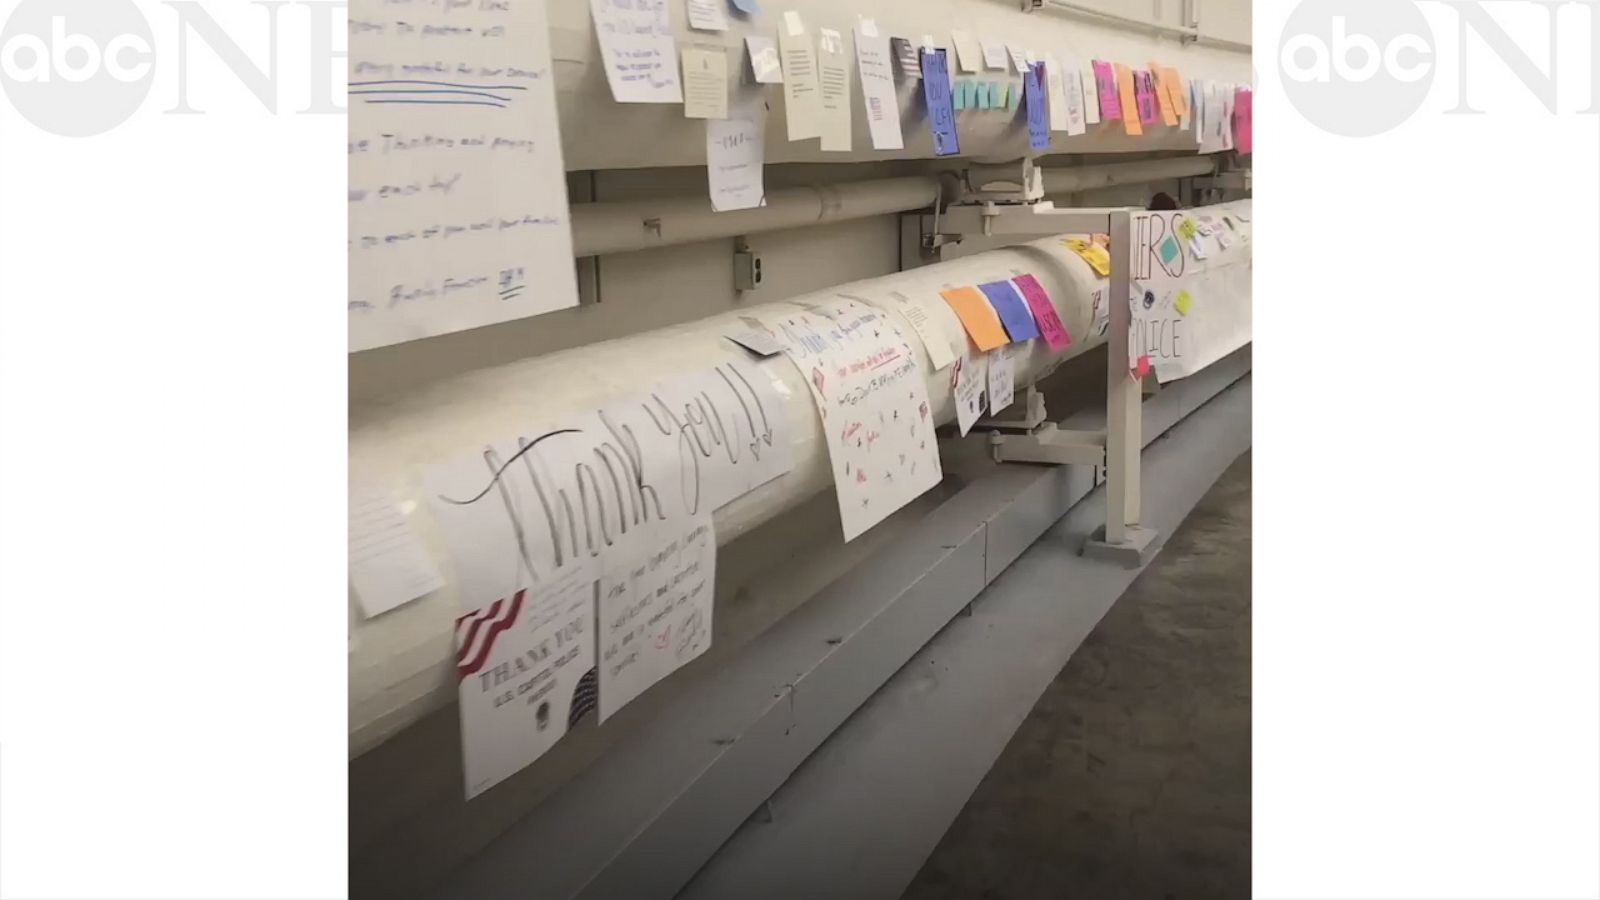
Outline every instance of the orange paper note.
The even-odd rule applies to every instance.
[[[1156,96],[1159,113],[1165,125],[1169,127],[1175,127],[1178,123],[1177,114],[1172,94],[1172,88],[1167,69],[1152,62],[1150,69],[1156,84]]]
[[[986,352],[1005,345],[1010,341],[996,312],[976,287],[966,286],[942,291],[941,295],[948,305],[955,311],[966,330],[980,350]]]
[[[1169,67],[1165,69],[1166,80],[1175,103],[1178,115],[1183,116],[1189,116],[1191,112],[1189,101],[1189,91],[1186,82],[1175,68]]]
[[[1118,62],[1115,66],[1120,101],[1124,114],[1122,118],[1126,134],[1135,136],[1142,135],[1142,127],[1139,121],[1138,107],[1136,102],[1132,69]],[[1132,110],[1132,115],[1127,114]]]

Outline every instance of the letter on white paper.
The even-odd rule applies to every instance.
[[[816,53],[797,12],[787,10],[784,15],[784,28],[780,30],[779,41],[783,72],[787,133],[790,141],[820,137],[822,113],[818,82]]]
[[[683,100],[679,81],[677,54],[666,0],[590,0],[591,12],[609,85],[614,99],[621,103],[677,103]]]
[[[725,31],[729,27],[723,0],[687,0],[687,11],[691,28],[710,31]]]
[[[734,102],[727,119],[707,121],[707,156],[709,191],[713,209],[719,212],[760,207],[764,201],[764,143],[767,119],[765,99],[760,92],[748,92]]]
[[[916,300],[899,291],[889,291],[886,300],[859,297],[874,306],[891,309],[901,314],[917,335],[929,356],[934,371],[942,370],[957,359],[957,349],[965,344],[966,338],[962,325],[948,304],[937,298]]]
[[[922,371],[907,338],[887,314],[849,298],[796,308],[792,314],[770,313],[766,322],[785,344],[787,355],[807,381],[818,409],[829,450],[845,540],[850,541],[941,481],[942,473],[930,406]]]
[[[469,800],[540,758],[567,732],[575,695],[583,676],[595,666],[595,566],[587,565],[569,569],[559,577],[532,587],[521,588],[457,619],[455,639],[466,795]]]
[[[957,410],[957,419],[960,436],[965,437],[984,412],[984,396],[987,386],[987,366],[982,357],[976,354],[969,343],[965,351],[952,368],[952,391]]]
[[[750,59],[751,73],[756,83],[769,84],[783,84],[781,64],[777,47],[771,39],[766,37],[751,35],[746,38],[746,45]]]
[[[348,281],[349,349],[357,351],[535,315],[576,305],[578,300],[544,3],[516,0],[457,8],[409,7],[402,13],[381,0],[354,0],[350,3],[348,183],[349,270]]]
[[[444,585],[426,550],[407,521],[398,502],[390,492],[370,486],[351,486],[348,509],[349,577],[364,616],[371,618],[432,592]]]
[[[1015,373],[1015,361],[1007,346],[1002,346],[986,353],[989,407],[991,415],[996,415],[1011,405],[1014,399]]]
[[[858,24],[856,32],[856,52],[866,113],[873,148],[879,150],[903,150],[903,134],[891,62],[889,37],[879,34],[871,19],[862,19]]]
[[[844,46],[843,35],[837,30],[822,28],[819,32],[819,45],[818,62],[822,118],[820,150],[847,152],[852,148],[849,57]]]
[[[726,119],[728,115],[728,87],[726,50],[719,48],[714,50],[686,47],[682,52],[685,100],[685,116],[689,118],[710,119]]]
[[[665,677],[706,651],[711,645],[716,545],[710,513],[702,513],[685,521],[661,523],[632,536],[607,560],[600,586],[600,628],[599,717],[602,722]]]

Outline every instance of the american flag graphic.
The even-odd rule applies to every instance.
[[[465,680],[483,668],[490,656],[495,641],[499,635],[514,625],[524,603],[526,590],[518,590],[508,602],[503,598],[483,608],[462,616],[456,620],[456,631],[458,680]]]

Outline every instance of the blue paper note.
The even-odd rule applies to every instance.
[[[1009,88],[1008,105],[1010,110],[1014,112],[1019,108],[1022,96],[1022,84],[1008,84]]]
[[[962,110],[968,107],[968,88],[970,83],[965,80],[957,80],[954,85],[954,90],[952,98],[953,102],[953,108],[956,110]]]
[[[1179,254],[1179,249],[1175,240],[1169,234],[1159,248],[1162,261],[1166,263],[1171,263]]]
[[[1007,333],[1013,342],[1029,340],[1041,336],[1026,302],[1016,290],[1010,281],[998,281],[979,285],[980,289],[997,313]]]
[[[994,105],[994,82],[981,82],[977,85],[978,89],[978,107],[984,109],[991,109]]]
[[[922,49],[921,58],[923,95],[927,107],[929,128],[935,154],[939,156],[954,155],[960,153],[953,109],[946,51],[935,49]]]
[[[1024,76],[1024,90],[1028,125],[1030,150],[1048,150],[1050,139],[1050,134],[1046,117],[1044,100],[1040,86],[1040,66],[1031,64]]]
[[[729,0],[737,11],[747,15],[754,15],[759,13],[760,9],[757,0]]]

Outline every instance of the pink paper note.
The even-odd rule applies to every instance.
[[[1101,117],[1102,121],[1116,121],[1121,119],[1121,110],[1115,73],[1111,63],[1095,60],[1092,64],[1098,94]]]
[[[1241,88],[1235,92],[1234,107],[1234,119],[1233,123],[1236,151],[1241,154],[1250,154],[1252,150],[1253,95],[1251,90]]]
[[[1151,74],[1145,71],[1134,71],[1136,103],[1140,122],[1145,125],[1153,125],[1158,119],[1158,113],[1153,80]]]
[[[1045,290],[1032,274],[1024,274],[1014,278],[1013,282],[1021,292],[1033,314],[1036,323],[1051,351],[1058,351],[1071,344],[1071,337],[1058,315]]]

